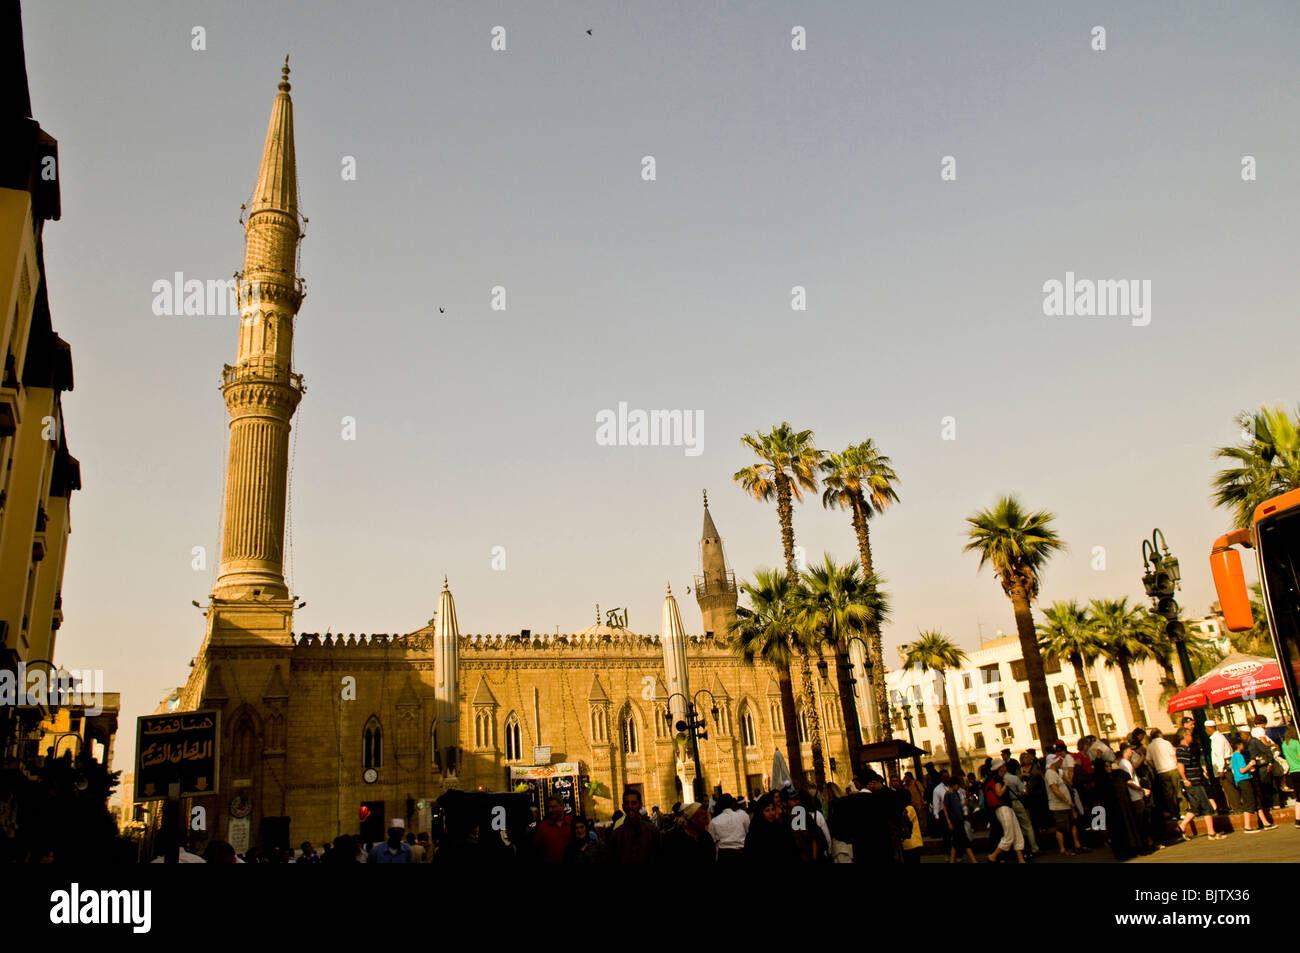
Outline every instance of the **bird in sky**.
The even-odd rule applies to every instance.
[[[592,36],[594,34],[593,33],[592,29],[588,29],[586,32],[588,36]]]

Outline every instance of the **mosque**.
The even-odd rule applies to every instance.
[[[624,787],[640,788],[646,806],[691,799],[695,761],[675,726],[684,713],[685,689],[698,699],[709,737],[699,743],[705,790],[748,794],[765,789],[776,750],[786,751],[778,685],[771,667],[743,663],[728,644],[727,625],[737,606],[737,587],[705,497],[700,568],[693,587],[703,626],[700,634],[688,635],[675,595],[666,592],[660,633],[634,634],[613,614],[573,634],[462,635],[451,589],[444,578],[432,623],[404,634],[343,635],[294,632],[296,599],[285,585],[283,557],[290,426],[305,387],[291,360],[295,319],[305,295],[297,264],[303,222],[298,204],[292,106],[287,59],[272,110],[255,191],[247,210],[245,259],[235,290],[240,316],[237,362],[223,368],[221,389],[231,418],[219,575],[205,610],[206,632],[188,679],[172,700],[176,711],[219,711],[217,791],[187,800],[205,809],[208,836],[266,847],[321,841],[359,828],[374,836],[399,816],[411,830],[426,829],[431,802],[449,789],[507,791],[515,768],[572,771],[583,811],[599,820],[611,817]],[[826,758],[844,774],[849,758],[833,670],[813,678]],[[812,772],[806,713],[800,700],[798,728],[806,767]],[[797,666],[792,675],[797,699],[805,696]]]

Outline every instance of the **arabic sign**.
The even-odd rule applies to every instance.
[[[138,719],[135,785],[135,801],[143,801],[166,798],[171,784],[179,783],[181,797],[210,794],[218,790],[217,767],[218,763],[219,713],[214,710],[143,716]]]
[[[578,763],[564,762],[551,765],[516,767],[510,768],[510,783],[513,791],[528,794],[540,817],[544,815],[545,801],[550,795],[559,797],[567,815],[577,816],[581,807],[577,789]]]
[[[251,841],[251,819],[247,817],[234,818],[229,822],[228,831],[228,841],[237,854],[243,854],[248,851]]]

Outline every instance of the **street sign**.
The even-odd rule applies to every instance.
[[[179,785],[179,797],[213,794],[218,791],[219,712],[213,710],[142,716],[138,718],[134,801],[166,799],[173,785]]]

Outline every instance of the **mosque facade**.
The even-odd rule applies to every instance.
[[[431,624],[407,633],[347,635],[296,632],[292,620],[297,600],[284,583],[283,560],[290,422],[306,388],[292,365],[292,338],[305,291],[296,267],[303,220],[299,211],[288,61],[273,106],[253,201],[247,208],[245,261],[236,279],[240,321],[236,363],[223,367],[222,392],[231,418],[219,574],[205,612],[206,632],[188,679],[175,698],[176,709],[219,711],[219,761],[215,793],[190,799],[188,808],[203,807],[209,837],[273,846],[321,841],[362,827],[375,833],[400,816],[411,830],[427,829],[430,806],[447,789],[508,791],[513,767],[568,764],[576,774],[582,810],[599,820],[610,818],[625,787],[638,787],[647,806],[691,799],[695,775],[693,754],[678,728],[690,692],[708,729],[699,743],[705,790],[749,794],[766,788],[776,752],[787,750],[775,670],[743,662],[728,643],[727,624],[734,617],[738,591],[706,498],[694,595],[700,614],[699,634],[688,634],[675,594],[666,591],[659,633],[630,633],[615,614],[571,634],[462,635],[450,584],[444,579]],[[849,761],[833,662],[827,675],[813,675],[825,755],[844,781]],[[805,768],[812,770],[803,680],[793,671]]]

